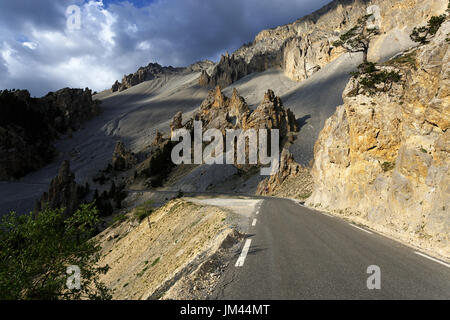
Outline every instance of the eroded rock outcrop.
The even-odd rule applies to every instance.
[[[51,209],[64,209],[64,213],[67,217],[73,214],[80,204],[80,197],[75,179],[75,175],[71,172],[69,161],[64,161],[61,166],[57,175],[51,182],[48,192],[45,192],[41,198],[36,204],[35,213],[37,213],[47,207]]]
[[[344,91],[344,105],[338,107],[336,112],[326,123],[315,146],[315,163],[312,172],[315,184],[314,193],[307,203],[340,213],[359,217],[374,227],[390,232],[407,240],[434,249],[445,256],[449,257],[450,211],[450,132],[450,61],[448,37],[450,30],[450,22],[446,21],[429,44],[410,51],[386,63],[389,68],[395,68],[402,77],[401,81],[393,84],[389,91],[380,88],[372,93],[356,91],[360,78],[352,79]]]
[[[141,83],[147,81],[166,75],[181,73],[200,72],[207,70],[212,67],[214,63],[208,60],[203,60],[195,63],[185,68],[175,68],[171,66],[162,66],[157,63],[151,63],[145,67],[141,67],[134,73],[127,75],[123,76],[122,82],[116,81],[113,85],[111,89],[112,92],[123,91]]]
[[[173,118],[170,124],[171,134],[176,130],[182,128],[183,126],[182,120],[183,122],[182,112],[177,112]]]
[[[261,72],[271,68],[281,67],[282,64],[279,52],[276,51],[272,52],[266,52],[253,55],[248,62],[244,57],[239,57],[235,54],[231,55],[227,54],[222,56],[218,64],[215,66],[210,75],[205,72],[200,76],[199,84],[203,86],[220,86],[224,88],[247,75],[254,72]]]
[[[179,68],[175,68],[170,66],[166,67],[161,66],[157,63],[150,63],[145,67],[140,67],[135,73],[124,76],[120,84],[117,80],[112,87],[112,92],[123,91],[145,81],[152,80],[158,76],[167,73],[172,73],[182,70]]]
[[[112,166],[114,170],[118,171],[122,171],[127,170],[133,167],[137,162],[137,160],[134,154],[130,151],[126,149],[124,144],[122,141],[118,141],[115,146],[115,147],[112,158]]]
[[[290,109],[284,109],[281,98],[276,96],[273,91],[269,89],[265,94],[262,102],[253,112],[244,114],[241,126],[244,130],[253,128],[256,129],[280,129],[280,137],[285,138],[291,133],[298,131],[298,126],[294,115]]]
[[[26,174],[40,168],[51,161],[57,154],[52,142],[61,135],[66,134],[70,137],[74,131],[78,130],[84,122],[97,115],[100,111],[100,102],[92,99],[92,92],[88,89],[73,89],[65,88],[56,92],[52,92],[41,98],[32,98],[27,90],[13,91],[0,91],[0,180],[8,180],[21,178]]]
[[[218,85],[215,89],[210,91],[208,96],[202,103],[198,111],[191,120],[186,123],[187,127],[191,127],[192,120],[202,121],[204,130],[211,129],[220,129],[225,135],[226,129],[241,129],[245,130],[252,129],[279,129],[281,139],[294,132],[298,131],[298,126],[296,122],[294,114],[290,110],[283,107],[281,99],[275,95],[273,91],[269,89],[266,93],[262,102],[254,111],[250,110],[244,98],[234,88],[231,99],[225,96]]]
[[[310,170],[296,163],[293,156],[286,147],[284,148],[280,157],[280,167],[278,173],[277,173],[262,181],[258,186],[256,194],[261,195],[268,195],[284,197],[295,198],[303,200],[311,195],[312,189],[312,178],[310,174]]]

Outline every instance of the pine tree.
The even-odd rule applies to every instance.
[[[368,56],[368,52],[371,39],[375,36],[379,34],[378,28],[369,28],[367,25],[368,20],[374,15],[370,14],[359,18],[357,24],[352,28],[348,31],[340,36],[340,40],[334,42],[333,45],[337,47],[342,47],[348,52],[363,52],[363,62],[367,63]]]

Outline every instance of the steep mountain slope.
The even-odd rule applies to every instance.
[[[59,140],[55,143],[58,155],[55,161],[42,169],[25,176],[20,182],[0,183],[0,192],[2,196],[0,202],[0,213],[3,214],[11,210],[15,210],[22,213],[33,209],[35,200],[39,198],[57,172],[63,160],[70,160],[72,169],[78,182],[83,184],[91,179],[100,170],[105,169],[110,161],[117,140],[122,140],[133,147],[133,151],[138,152],[149,145],[154,137],[155,131],[158,125],[165,127],[176,112],[193,110],[198,107],[207,94],[207,89],[199,87],[197,83],[200,74],[198,71],[174,75],[166,75],[140,84],[125,91],[113,93],[109,90],[98,94],[93,97],[102,101],[102,114],[82,125],[80,130],[73,133],[72,138],[66,138]]]
[[[225,55],[213,70],[208,74],[204,71],[200,82],[204,85],[219,85],[225,87],[247,75],[255,72],[259,72],[276,67],[282,68],[287,76],[292,79],[298,81],[306,79],[342,54],[343,50],[334,46],[333,42],[338,39],[339,35],[352,27],[360,17],[370,13],[374,15],[369,22],[380,29],[380,35],[375,38],[368,53],[369,59],[377,61],[388,58],[413,45],[409,37],[412,29],[416,26],[424,23],[432,16],[444,12],[447,6],[447,0],[336,0],[312,14],[286,25],[260,32],[252,43],[243,46],[231,55]]]
[[[368,92],[358,87],[362,76],[349,82],[343,94],[344,102],[327,122],[315,146],[315,163],[312,171],[316,189],[307,203],[348,216],[355,216],[374,227],[434,250],[449,257],[450,203],[450,154],[449,143],[450,111],[449,46],[450,22],[446,21],[430,43],[408,52],[388,62],[381,68],[390,72],[398,72],[402,80],[392,84],[392,89],[380,83]]]
[[[56,145],[59,155],[56,161],[45,168],[27,176],[20,183],[0,185],[0,190],[4,196],[0,201],[0,213],[13,209],[24,211],[32,209],[34,200],[39,197],[42,190],[56,174],[62,161],[68,159],[78,181],[82,183],[91,179],[100,169],[104,169],[110,161],[116,140],[122,140],[134,153],[139,153],[150,145],[154,138],[156,130],[168,133],[170,119],[180,110],[187,120],[206,97],[208,88],[199,85],[220,83],[225,86],[234,83],[223,91],[230,96],[234,87],[244,97],[251,108],[255,108],[268,88],[281,98],[285,107],[293,111],[301,128],[296,141],[291,150],[299,163],[306,165],[313,159],[313,145],[326,119],[331,116],[336,106],[342,103],[341,94],[349,78],[348,73],[362,61],[358,54],[346,54],[331,45],[338,37],[340,32],[348,30],[359,17],[367,13],[367,7],[374,4],[379,6],[380,10],[375,12],[375,23],[380,27],[381,33],[369,51],[369,57],[381,58],[392,55],[412,44],[408,36],[412,28],[425,22],[431,16],[445,11],[447,0],[407,1],[367,0],[336,0],[320,10],[291,24],[260,32],[252,44],[244,46],[230,56],[225,56],[212,71],[210,63],[195,65],[182,70],[156,71],[149,77],[137,74],[138,84],[130,80],[131,87],[120,92],[105,91],[93,97],[102,101],[104,111],[102,115],[90,121],[69,140],[59,140]]]

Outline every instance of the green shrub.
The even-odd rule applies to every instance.
[[[160,261],[160,257],[156,258],[158,259],[155,259],[151,265],[153,267]]]
[[[367,62],[369,63],[364,63],[357,67],[359,71],[351,73],[354,78],[359,77],[359,81],[355,89],[352,90],[349,94],[349,96],[356,96],[360,91],[360,89],[370,94],[373,94],[378,91],[387,92],[392,88],[392,84],[401,81],[402,77],[398,71],[393,71],[381,70],[377,67],[375,63]],[[381,83],[384,86],[380,86]]]
[[[369,14],[363,16],[359,18],[356,25],[346,32],[341,35],[338,41],[333,42],[333,46],[338,47],[342,47],[348,52],[363,52],[363,61],[367,63],[367,59],[370,42],[372,38],[379,34],[379,30],[376,28],[368,28],[367,25],[368,20],[374,15]]]
[[[134,215],[137,220],[141,222],[142,221],[146,218],[150,216],[154,209],[153,208],[153,203],[150,199],[149,201],[145,202],[142,206],[138,207],[134,210]]]
[[[43,300],[70,299],[112,299],[109,291],[99,280],[99,275],[104,274],[108,271],[108,266],[100,267],[96,265],[100,257],[100,247],[97,241],[92,238],[99,222],[98,213],[94,205],[81,205],[71,218],[65,218],[62,209],[54,210],[47,209],[38,213],[19,216],[15,213],[11,213],[1,219],[0,226],[0,300],[36,299]],[[81,273],[81,285],[79,290],[69,290],[66,285],[67,277],[66,271],[69,265],[79,266]]]
[[[412,32],[410,36],[410,38],[414,41],[422,44],[426,44],[429,43],[430,38],[432,38],[437,32],[443,23],[447,18],[447,14],[443,14],[439,16],[434,16],[428,21],[427,26],[415,27]]]

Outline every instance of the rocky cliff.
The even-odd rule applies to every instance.
[[[200,80],[200,84],[213,86],[218,85],[225,87],[245,76],[253,72],[263,71],[272,68],[282,68],[287,76],[293,80],[300,81],[308,78],[324,66],[338,57],[345,51],[333,46],[333,42],[338,39],[339,35],[351,28],[362,15],[373,14],[370,23],[377,26],[380,30],[380,34],[372,40],[369,52],[369,60],[378,61],[391,57],[400,51],[404,50],[413,45],[409,37],[413,28],[426,22],[431,16],[443,13],[447,6],[447,0],[335,0],[321,9],[290,24],[260,32],[252,43],[243,46],[231,55],[226,54],[208,75],[205,71]]]
[[[226,129],[240,129],[244,130],[255,129],[276,129],[280,130],[280,139],[285,140],[298,130],[298,126],[294,115],[290,109],[285,109],[280,98],[270,89],[266,92],[262,101],[258,107],[254,110],[250,110],[244,98],[234,88],[231,98],[224,95],[220,87],[219,85],[214,90],[210,90],[208,95],[192,118],[182,125],[182,114],[178,113],[175,115],[170,126],[172,131],[183,127],[189,130],[193,131],[193,120],[202,121],[204,131],[211,129],[219,129],[225,137]]]
[[[113,85],[111,89],[112,92],[120,92],[146,81],[152,80],[158,77],[165,75],[184,72],[201,72],[210,68],[215,64],[208,60],[204,60],[193,64],[185,68],[175,68],[171,66],[162,66],[157,63],[150,63],[145,67],[141,67],[134,73],[127,75],[123,76],[122,82],[116,81]]]
[[[280,157],[280,168],[278,173],[265,179],[258,185],[256,194],[261,195],[268,195],[281,197],[294,198],[304,200],[310,196],[312,191],[312,178],[309,169],[302,166],[295,162],[293,155],[289,152],[287,148],[284,148]]]
[[[99,106],[100,102],[92,99],[92,92],[88,89],[72,89],[66,88],[39,98],[31,98],[29,92],[25,90],[17,91],[10,91],[6,90],[0,92],[0,180],[18,179],[31,171],[39,169],[53,159],[56,152],[51,142],[62,134],[66,134],[70,137],[72,132],[79,129],[82,123],[95,116],[100,112]]]
[[[445,256],[449,257],[450,211],[450,134],[448,130],[450,126],[450,65],[449,44],[450,22],[446,21],[430,43],[411,50],[386,62],[377,72],[392,72],[398,75],[398,79],[387,87],[382,83],[374,82],[372,90],[364,90],[360,84],[366,84],[367,75],[360,75],[352,79],[343,93],[344,103],[326,123],[315,146],[315,162],[312,172],[315,184],[313,194],[308,201],[309,205],[324,208],[344,215],[356,217],[375,228],[388,232],[422,246],[431,248]],[[414,1],[403,1],[394,5],[394,13],[396,7],[410,7]],[[431,7],[436,1],[423,2]]]
[[[88,187],[78,186],[75,181],[75,176],[71,170],[69,161],[64,161],[61,166],[56,177],[52,180],[48,191],[43,194],[40,200],[36,202],[35,211],[35,215],[46,208],[55,209],[63,209],[66,216],[70,216],[77,210],[82,198],[89,192]]]

